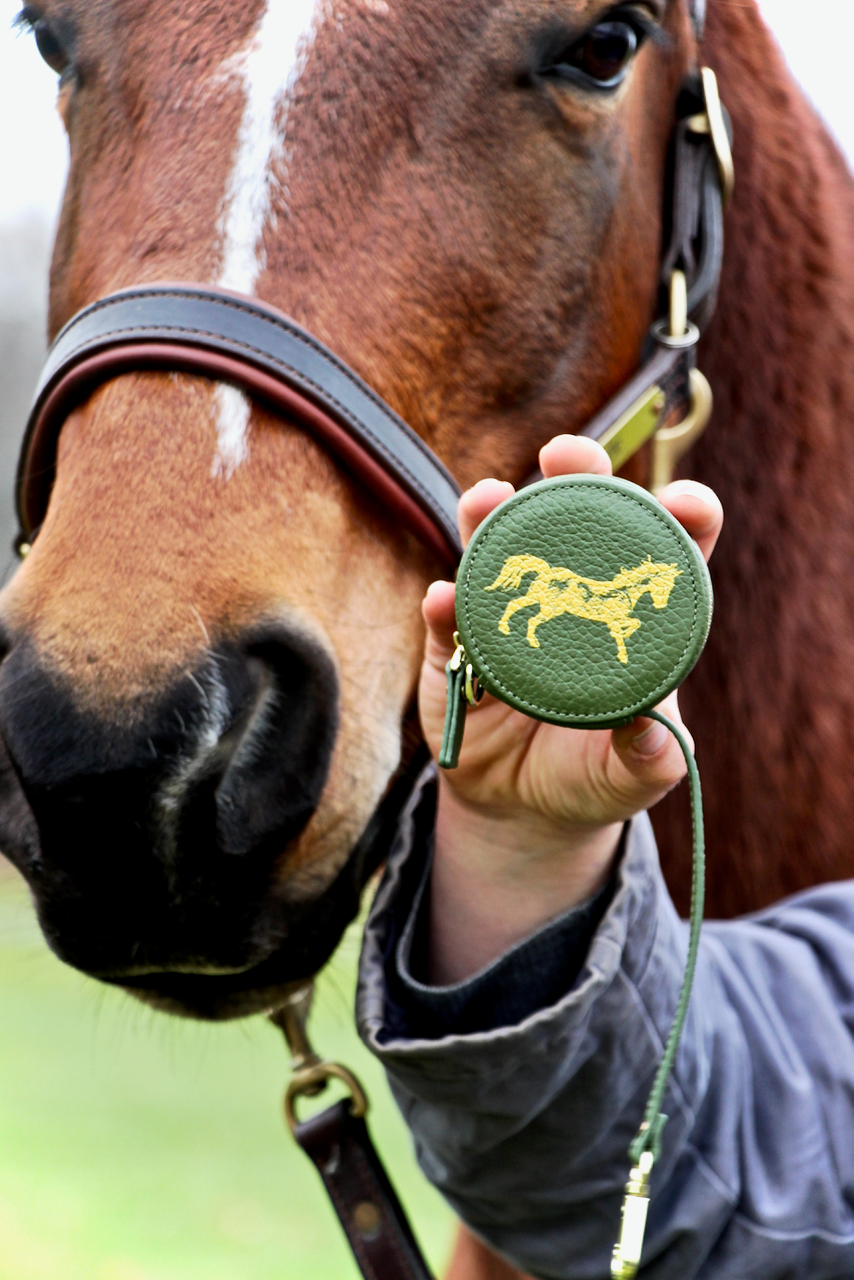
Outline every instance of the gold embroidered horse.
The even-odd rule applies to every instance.
[[[628,664],[626,641],[642,624],[640,620],[632,616],[634,608],[645,593],[649,594],[656,609],[666,609],[676,579],[681,573],[676,564],[653,563],[650,556],[642,564],[631,570],[622,569],[611,581],[604,582],[582,577],[565,568],[551,566],[543,560],[530,555],[515,555],[507,559],[497,579],[485,590],[518,589],[526,575],[532,573],[536,575],[526,594],[509,603],[499,623],[499,630],[506,635],[510,635],[510,619],[521,609],[539,604],[539,613],[528,619],[527,638],[530,647],[540,648],[535,630],[543,623],[566,613],[605,624],[617,645],[619,662]]]

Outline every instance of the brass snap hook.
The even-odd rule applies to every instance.
[[[651,473],[649,488],[655,495],[672,480],[676,464],[702,434],[710,419],[713,407],[713,394],[707,379],[698,369],[692,369],[689,376],[690,380],[691,403],[689,411],[684,420],[672,426],[659,429],[653,439],[652,446]]]
[[[296,1072],[288,1084],[284,1099],[284,1109],[286,1120],[291,1131],[295,1135],[299,1121],[296,1112],[296,1100],[302,1096],[315,1096],[324,1091],[331,1079],[337,1079],[345,1085],[350,1095],[350,1112],[356,1118],[363,1118],[367,1113],[369,1104],[365,1091],[356,1076],[345,1067],[337,1063],[318,1060],[315,1064]]]
[[[307,1021],[313,996],[313,983],[309,982],[295,989],[287,998],[282,1007],[269,1015],[270,1021],[282,1031],[291,1052],[293,1075],[287,1087],[284,1099],[284,1112],[290,1130],[295,1135],[299,1121],[296,1112],[296,1100],[301,1097],[315,1097],[324,1091],[332,1079],[337,1079],[346,1086],[350,1095],[350,1110],[354,1117],[363,1118],[367,1113],[369,1104],[365,1091],[357,1077],[343,1065],[321,1059],[312,1046],[307,1033]]]

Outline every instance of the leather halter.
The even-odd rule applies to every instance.
[[[28,547],[43,521],[54,480],[58,437],[66,416],[98,386],[121,374],[143,370],[181,371],[235,384],[311,433],[442,561],[455,565],[461,552],[455,519],[460,487],[436,455],[388,405],[337,356],[280,311],[258,300],[206,286],[181,283],[139,286],[105,297],[77,313],[54,340],[37,388],[22,446],[17,477],[18,547]],[[580,432],[605,443],[645,415],[645,435],[630,431],[632,453],[656,428],[686,415],[697,340],[714,307],[723,253],[723,182],[713,129],[701,125],[712,113],[698,76],[690,79],[679,98],[672,156],[667,219],[668,246],[663,259],[663,287],[677,269],[687,280],[687,316],[696,322],[685,339],[672,339],[663,321],[654,326],[641,369]]]

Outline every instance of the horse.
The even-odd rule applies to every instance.
[[[507,558],[497,578],[486,590],[518,589],[524,577],[531,573],[536,575],[524,595],[510,602],[498,624],[499,632],[510,636],[510,620],[519,610],[537,605],[540,611],[528,619],[526,637],[530,648],[541,648],[536,632],[542,623],[566,614],[605,624],[616,644],[618,660],[625,665],[629,664],[626,640],[642,626],[641,620],[631,615],[644,594],[649,594],[656,609],[666,608],[676,580],[681,573],[676,564],[653,564],[651,557],[632,570],[622,569],[610,582],[603,582],[584,578],[563,567],[552,568],[547,562],[530,555],[516,555]],[[558,583],[568,584],[560,590]]]
[[[839,766],[851,748],[854,690],[850,682],[854,463],[845,438],[852,411],[852,183],[843,160],[794,85],[752,0],[711,0],[701,48],[686,0],[653,0],[619,9],[585,0],[339,0],[212,0],[204,6],[42,0],[22,11],[59,83],[72,157],[51,270],[50,333],[84,305],[126,284],[207,281],[278,305],[345,359],[438,452],[464,487],[493,470],[519,484],[553,434],[579,429],[631,375],[659,304],[662,204],[675,101],[697,58],[714,68],[733,121],[737,177],[717,312],[699,353],[718,400],[714,420],[681,469],[720,492],[729,520],[714,567],[717,613],[706,654],[682,692],[705,780],[712,914],[739,913],[813,882],[850,874],[854,792]],[[413,697],[423,635],[419,606],[427,582],[447,570],[306,433],[230,385],[183,373],[137,371],[102,384],[65,421],[49,509],[30,553],[0,596],[0,845],[27,877],[46,938],[60,958],[167,1011],[215,1020],[267,1010],[330,955],[373,869],[365,850],[390,826],[419,739]],[[687,902],[686,810],[678,793],[653,814],[666,874],[678,905]],[[505,1274],[469,1235],[462,1236],[453,1275]],[[644,480],[642,459],[625,473]]]

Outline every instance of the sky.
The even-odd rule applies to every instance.
[[[67,148],[62,128],[55,111],[56,75],[41,62],[31,36],[17,35],[12,26],[19,0],[0,0],[0,213],[0,225],[36,212],[53,223],[61,194],[67,162]],[[851,49],[854,44],[854,2],[847,0],[759,0],[764,15],[779,39],[793,72],[836,135],[854,166],[854,108],[850,67]]]

